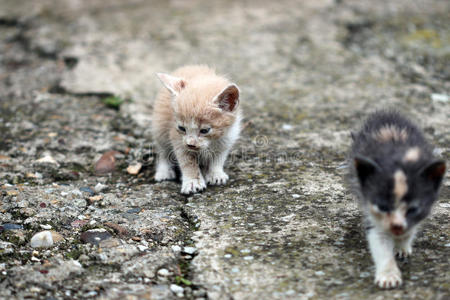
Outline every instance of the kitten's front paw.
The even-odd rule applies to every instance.
[[[385,289],[395,288],[401,285],[402,283],[401,274],[398,268],[393,268],[383,271],[379,272],[376,276],[375,280],[375,284],[379,287]]]
[[[156,172],[154,177],[157,182],[163,181],[166,180],[172,180],[176,178],[176,174],[173,169],[169,168],[158,168],[158,169]]]
[[[402,259],[406,258],[412,254],[412,248],[411,246],[407,246],[402,248],[397,251],[396,256],[401,259]]]
[[[191,179],[192,178],[184,179],[183,178],[181,192],[183,194],[189,194],[203,191],[206,187],[206,184],[204,179],[200,177],[201,178],[197,178]]]
[[[229,177],[223,170],[215,170],[207,173],[205,177],[207,183],[211,185],[220,185],[224,184],[228,181]]]

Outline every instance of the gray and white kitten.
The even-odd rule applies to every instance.
[[[389,111],[381,111],[370,115],[358,133],[352,135],[353,143],[350,155],[350,175],[355,193],[360,200],[361,207],[368,223],[367,232],[369,247],[376,269],[375,284],[382,288],[393,288],[402,285],[401,273],[396,263],[394,249],[398,257],[402,258],[412,254],[412,242],[418,226],[429,214],[433,204],[437,200],[439,188],[445,173],[445,162],[433,157],[432,148],[421,131],[417,126],[397,112]]]

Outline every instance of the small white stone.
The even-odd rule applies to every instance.
[[[44,229],[48,230],[52,229],[52,226],[48,224],[41,224],[40,227]]]
[[[322,271],[318,271],[314,273],[318,276],[322,276],[326,274]]]
[[[247,260],[253,260],[254,257],[252,256],[245,256],[244,259],[245,260],[249,261]]]
[[[226,258],[230,258],[233,256],[230,254],[225,254],[224,257]]]
[[[184,291],[184,288],[175,284],[171,284],[170,286],[170,290],[176,294],[181,293],[185,292]]]
[[[450,203],[440,203],[439,206],[446,208],[450,208]]]
[[[169,276],[170,274],[170,273],[167,269],[163,268],[164,269],[160,269],[157,273],[158,273],[158,275],[165,277]]]
[[[442,102],[444,103],[449,101],[449,96],[445,94],[442,94],[435,93],[431,94],[431,99],[436,102]]]
[[[137,248],[142,252],[148,249],[149,248],[143,245],[138,245]]]
[[[108,188],[108,186],[101,183],[97,183],[95,187],[94,186],[94,190],[98,193],[99,192],[101,192]]]
[[[186,247],[184,247],[183,252],[187,254],[192,255],[197,251],[197,248],[188,246]]]
[[[301,197],[300,196],[299,194],[298,194],[292,194],[292,197],[296,199]]]
[[[53,240],[52,235],[50,231],[43,231],[34,235],[31,239],[30,243],[31,247],[35,248],[42,247],[49,247],[53,246]]]
[[[282,127],[283,130],[288,131],[289,131],[293,129],[293,126],[289,124],[283,124]]]
[[[61,194],[61,196],[65,197],[66,196],[70,193],[62,191]]]
[[[450,247],[450,243],[448,243],[444,246],[446,247]]]
[[[242,252],[240,253],[247,254],[251,252],[251,250],[249,249],[243,249],[239,251]]]
[[[58,164],[56,160],[51,156],[49,155],[51,154],[47,154],[45,155],[41,158],[35,161],[38,163],[47,163],[56,164],[56,165]]]
[[[84,297],[88,298],[89,297],[93,297],[97,296],[98,293],[95,291],[91,291],[89,292],[85,294],[84,293]]]
[[[180,252],[181,251],[181,247],[177,245],[174,245],[171,247],[172,251],[176,252]]]
[[[237,267],[233,267],[231,270],[231,272],[236,273],[240,272],[240,269]]]

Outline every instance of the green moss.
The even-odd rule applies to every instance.
[[[122,105],[125,101],[125,100],[117,96],[112,96],[104,98],[101,101],[108,107],[115,109],[119,109],[121,104]]]
[[[423,30],[418,30],[406,36],[405,36],[404,40],[409,43],[413,43],[417,42],[422,43],[429,45],[430,45],[435,48],[441,48],[443,44],[441,39],[439,35],[436,31],[429,29],[421,29]]]

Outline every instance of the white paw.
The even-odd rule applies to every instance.
[[[411,246],[407,246],[402,248],[397,251],[396,256],[401,259],[406,258],[412,254],[412,248]]]
[[[190,178],[184,179],[182,180],[182,184],[181,193],[184,194],[188,194],[195,193],[203,191],[206,187],[206,185],[205,181],[201,176],[200,178],[196,178],[194,179]]]
[[[381,288],[386,289],[395,288],[401,285],[402,283],[401,274],[398,268],[392,268],[380,272],[376,275],[375,282],[376,285]]]
[[[176,174],[172,168],[170,167],[158,167],[154,177],[157,182],[163,181],[166,180],[172,180],[176,178]]]
[[[211,185],[220,185],[224,184],[228,181],[229,177],[223,170],[215,170],[208,172],[205,176],[206,182]]]

